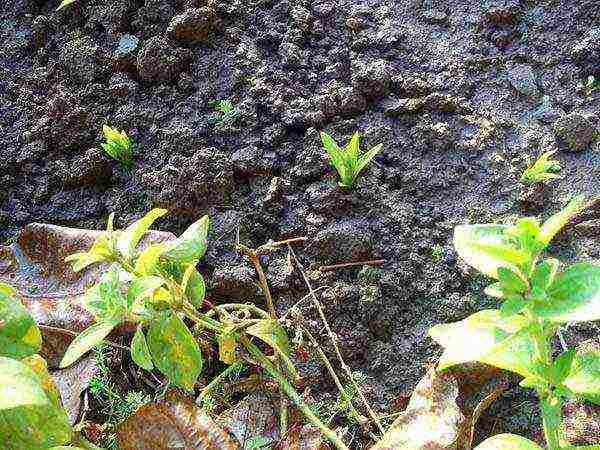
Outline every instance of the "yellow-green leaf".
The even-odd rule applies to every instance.
[[[141,325],[138,326],[131,343],[131,355],[133,360],[136,364],[144,369],[149,371],[154,368],[149,349]]]
[[[70,5],[76,1],[77,0],[62,0],[60,4],[57,9],[58,10],[59,10],[69,5]]]
[[[475,448],[475,450],[544,450],[537,444],[530,440],[514,434],[499,434],[487,439]]]
[[[457,252],[467,263],[484,274],[496,279],[498,279],[498,275],[497,271],[499,267],[509,268],[515,272],[519,273],[518,266],[528,260],[528,255],[524,252],[513,247],[505,235],[507,227],[502,225],[488,224],[482,225],[465,225],[457,226],[454,231],[454,245]]]
[[[158,271],[158,265],[159,257],[167,250],[167,246],[163,243],[158,244],[154,244],[149,246],[141,252],[137,259],[135,268],[137,272],[143,275],[156,275]]]
[[[165,313],[157,320],[152,322],[147,333],[147,342],[154,364],[169,380],[173,384],[191,392],[203,367],[203,360],[198,344],[185,324],[177,314],[171,313]]]
[[[66,444],[70,441],[72,432],[66,412],[61,408],[50,398],[45,390],[40,377],[32,368],[20,361],[10,358],[0,357],[0,447],[4,450],[25,450],[42,449],[58,445]]]
[[[288,371],[292,377],[297,378],[298,374],[290,358],[291,350],[288,338],[286,333],[282,326],[275,320],[269,319],[265,319],[247,328],[246,331],[249,335],[257,337],[270,346],[277,352],[284,362]]]
[[[237,351],[238,345],[237,338],[234,334],[230,333],[224,333],[218,336],[219,354],[219,359],[224,363],[229,365],[233,364],[238,361]]]
[[[180,237],[168,244],[168,250],[162,256],[172,261],[178,262],[182,264],[188,264],[198,260],[203,256],[207,248],[207,239],[210,222],[208,215],[203,217],[191,225]]]
[[[126,259],[130,259],[133,255],[135,249],[144,235],[156,220],[167,213],[166,209],[154,208],[143,217],[129,226],[119,234],[117,241],[117,248],[119,251]]]
[[[459,322],[434,326],[429,331],[430,336],[445,349],[439,363],[440,370],[459,364],[478,361],[518,373],[524,376],[534,375],[536,371],[536,364],[534,358],[535,350],[526,325],[526,319],[521,316],[502,317],[498,310],[483,310]]]
[[[587,263],[579,263],[571,266],[557,275],[554,281],[547,291],[549,301],[535,306],[535,313],[546,319],[557,323],[570,322],[591,321],[600,319],[600,267]]]
[[[60,364],[60,368],[64,368],[69,366],[79,359],[82,355],[104,340],[116,326],[120,323],[119,319],[113,318],[103,320],[92,325],[79,334],[71,343],[67,349]]]
[[[600,351],[589,351],[575,356],[572,362],[569,374],[563,382],[564,385],[579,396],[587,400],[600,405]]]
[[[19,359],[32,355],[40,351],[42,341],[40,331],[28,310],[24,307],[16,296],[16,292],[8,284],[0,283],[0,356],[6,356]]]
[[[544,244],[548,244],[561,229],[574,217],[581,211],[584,205],[585,199],[584,195],[578,195],[572,199],[564,209],[551,217],[541,226],[540,239]]]
[[[109,233],[103,233],[96,239],[88,252],[76,253],[65,258],[65,262],[73,262],[72,270],[76,272],[80,271],[92,264],[102,262],[110,259],[113,255],[113,250],[111,241],[109,237]]]

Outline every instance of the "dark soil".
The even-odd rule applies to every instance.
[[[460,266],[450,240],[454,224],[509,220],[518,215],[548,216],[575,194],[600,195],[599,124],[600,91],[588,95],[576,86],[592,75],[600,77],[600,9],[596,0],[312,0],[81,0],[56,13],[58,1],[10,0],[0,11],[0,131],[0,242],[10,242],[26,223],[43,222],[86,228],[102,228],[110,212],[116,212],[118,226],[125,226],[156,205],[171,211],[156,227],[177,233],[205,213],[213,220],[213,238],[202,268],[209,282],[211,300],[262,300],[250,264],[234,252],[236,228],[247,246],[298,236],[310,237],[296,252],[307,267],[379,258],[387,261],[379,271],[348,269],[325,273],[310,271],[315,287],[328,286],[320,295],[349,365],[369,377],[371,401],[379,408],[391,410],[399,397],[407,396],[440,351],[425,334],[433,324],[460,319],[493,303],[480,293],[485,283]],[[318,138],[322,129],[344,143],[354,131],[362,132],[364,148],[383,143],[385,148],[352,191],[341,191]],[[516,387],[493,408],[494,429],[530,434],[535,427],[535,400]],[[288,271],[284,250],[263,259],[281,313],[307,293],[300,275]],[[565,177],[544,188],[524,188],[518,181],[528,159],[555,148]],[[125,172],[99,148],[104,123],[129,131],[136,144],[134,170]],[[589,226],[579,235],[570,232],[553,248],[568,259],[599,259],[598,227]],[[330,389],[324,368],[307,364],[302,373],[317,384],[310,388],[315,396]],[[570,329],[565,338],[571,343],[597,337],[596,328]],[[223,119],[211,104],[229,98],[237,112]],[[315,312],[306,306],[304,317],[319,332],[321,328]]]

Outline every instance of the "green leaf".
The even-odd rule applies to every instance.
[[[578,195],[573,198],[563,210],[549,218],[541,227],[540,238],[541,242],[547,245],[562,228],[583,209],[585,199],[585,195]]]
[[[499,310],[483,310],[459,322],[434,326],[429,331],[430,336],[445,349],[439,363],[440,370],[459,364],[477,361],[515,372],[527,377],[537,374],[537,368],[533,356],[536,352],[527,326],[527,320],[521,316],[502,317]]]
[[[246,331],[249,335],[254,336],[258,338],[273,348],[277,352],[284,362],[290,375],[295,378],[297,378],[298,374],[290,358],[291,350],[288,338],[286,332],[276,320],[270,319],[265,319],[247,328]]]
[[[107,271],[102,276],[99,282],[87,291],[83,299],[83,303],[84,307],[98,318],[102,319],[106,318],[110,318],[123,315],[127,307],[127,301],[122,291],[123,283],[121,279],[122,276],[129,276],[129,274],[123,272],[120,266],[116,263],[111,265]]]
[[[600,405],[600,351],[591,351],[576,355],[573,359],[568,376],[563,380],[563,385],[582,398]]]
[[[117,248],[122,255],[127,259],[131,258],[137,246],[142,238],[156,220],[167,213],[166,209],[154,208],[143,217],[129,226],[121,232],[117,240]]]
[[[169,248],[162,256],[167,259],[178,262],[182,264],[189,264],[202,258],[207,248],[207,238],[210,222],[208,216],[204,216],[194,223],[178,238],[174,241],[168,244]]]
[[[486,275],[498,280],[498,267],[504,267],[509,268],[515,272],[519,272],[518,266],[528,260],[528,255],[512,246],[505,234],[507,227],[502,225],[487,224],[485,225],[467,225],[457,226],[454,231],[454,245],[457,252],[467,263]]]
[[[141,252],[136,261],[135,271],[143,275],[154,275],[158,274],[159,258],[168,248],[163,242],[159,244],[153,244],[147,247]]]
[[[113,251],[112,243],[109,237],[109,233],[104,233],[97,237],[89,251],[77,253],[70,255],[65,258],[65,262],[73,262],[72,271],[78,272],[93,264],[109,260],[114,256]]]
[[[475,450],[544,450],[537,444],[530,440],[514,434],[499,434],[487,439],[475,448]]]
[[[489,296],[495,298],[501,299],[504,298],[504,294],[502,290],[502,286],[500,282],[496,282],[489,285],[484,289],[484,293]]]
[[[203,360],[198,344],[185,324],[177,314],[165,313],[157,320],[151,323],[147,335],[147,342],[155,365],[173,384],[191,392],[203,367]]]
[[[500,267],[497,269],[498,277],[502,286],[502,290],[506,295],[510,294],[517,293],[521,294],[527,291],[529,287],[527,283],[519,274],[515,272],[510,269],[504,267]]]
[[[522,311],[527,304],[521,295],[512,295],[507,297],[505,301],[501,304],[500,311],[501,317],[506,318],[510,317]]]
[[[39,352],[41,348],[42,340],[40,331],[29,312],[16,297],[16,292],[8,284],[0,283],[0,356],[6,356],[18,359],[21,359]]]
[[[92,325],[79,334],[71,343],[67,349],[60,364],[60,368],[64,368],[69,366],[79,359],[85,353],[104,340],[109,333],[120,323],[120,319],[106,319]]]
[[[535,313],[544,319],[559,323],[591,321],[600,319],[600,267],[587,263],[579,263],[571,266],[557,275],[554,281],[547,291],[549,301],[534,306]]]
[[[571,369],[574,358],[576,354],[576,348],[571,348],[558,356],[554,362],[554,368],[556,381],[556,385],[562,383],[569,374]]]
[[[553,258],[548,258],[543,261],[537,265],[532,274],[531,278],[531,282],[532,286],[545,290],[552,284],[559,269],[560,263],[557,259]]]
[[[45,390],[40,377],[33,369],[23,362],[10,358],[0,357],[0,447],[4,450],[36,450],[64,444],[70,441],[72,432],[66,412],[53,401]]]
[[[194,265],[189,266],[187,272],[187,278],[185,286],[181,285],[185,290],[186,295],[193,305],[200,308],[203,304],[205,296],[205,284],[204,280],[202,276],[196,269]]]
[[[144,276],[146,277],[137,278],[132,281],[127,292],[127,310],[135,314],[144,309],[144,305],[143,301],[148,297],[152,297],[156,290],[162,286],[166,281],[162,277],[154,276]]]
[[[70,5],[76,1],[77,0],[62,0],[60,4],[57,9],[57,11],[64,8],[65,7],[69,5]]]
[[[331,160],[332,165],[335,167],[339,174],[343,184],[350,181],[347,172],[346,161],[346,157],[345,153],[336,143],[331,136],[324,132],[321,132],[321,138],[323,145]]]
[[[356,176],[358,176],[362,171],[372,160],[375,156],[381,152],[383,148],[383,144],[379,144],[364,154],[360,156],[358,163],[355,169]]]
[[[131,343],[131,355],[134,362],[139,366],[146,370],[151,371],[154,367],[149,350],[141,325],[138,326]]]
[[[506,233],[508,237],[515,239],[518,243],[518,248],[533,256],[536,256],[545,248],[546,244],[541,241],[540,238],[541,229],[538,222],[535,218],[522,218],[513,226],[508,228]]]

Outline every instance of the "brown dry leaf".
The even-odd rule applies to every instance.
[[[465,428],[465,418],[456,403],[459,392],[456,379],[448,374],[439,374],[432,368],[419,383],[411,397],[407,408],[394,422],[383,438],[370,450],[457,450],[459,439]]]
[[[132,416],[120,425],[117,430],[117,437],[119,445],[122,450],[171,450],[175,449],[190,450],[239,450],[240,448],[229,435],[195,405],[192,399],[183,395],[177,391],[171,390],[162,402],[150,404],[142,407]]]
[[[49,367],[56,367],[73,338],[73,333],[79,333],[92,323],[92,316],[81,304],[81,298],[87,287],[96,282],[106,265],[95,265],[86,270],[76,273],[71,270],[71,265],[63,260],[72,253],[87,251],[101,231],[69,228],[45,224],[34,223],[26,226],[21,232],[16,243],[9,246],[0,246],[0,282],[5,282],[14,286],[26,306],[41,329],[43,336],[43,347],[41,353],[48,361]],[[151,231],[145,236],[142,245],[154,242],[161,242],[175,238],[171,233]],[[52,328],[64,329],[68,332],[57,330]]]
[[[323,448],[326,448],[322,433],[316,427],[307,424],[307,425],[293,427],[278,444],[276,447],[277,450],[319,450]]]
[[[75,424],[79,416],[81,403],[81,395],[89,386],[90,380],[100,373],[94,356],[89,355],[79,360],[71,366],[65,369],[54,371],[51,374],[57,387],[61,395],[63,405],[67,412],[71,424]]]
[[[217,422],[222,428],[229,430],[239,443],[241,448],[245,448],[248,442],[255,438],[263,437],[274,443],[279,440],[279,428],[277,403],[262,392],[257,392],[247,396],[241,401],[231,408],[220,415],[217,419]]]
[[[477,422],[485,410],[506,390],[506,385],[499,385],[490,393],[481,400],[474,410],[469,421],[470,425],[466,431],[466,438],[463,447],[466,450],[471,450],[473,446],[473,441],[475,434]]]

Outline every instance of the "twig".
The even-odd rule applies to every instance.
[[[51,326],[43,325],[38,325],[39,328],[43,330],[52,331],[60,333],[69,335],[74,337],[78,336],[78,333],[69,330]],[[113,342],[108,340],[104,340],[105,343],[115,348],[123,350],[130,351],[130,348]]]
[[[337,337],[332,331],[326,318],[321,304],[317,298],[314,290],[306,274],[302,265],[296,256],[290,245],[289,247],[291,254],[308,288],[314,303],[318,311],[335,351],[336,355],[341,366],[349,380],[360,397],[370,417],[376,424],[382,434],[384,434],[385,430],[376,414],[369,404],[360,388],[356,383],[350,369],[346,364],[342,356],[338,345],[337,344]]]
[[[338,269],[352,267],[365,265],[374,266],[381,266],[386,262],[383,258],[378,260],[374,260],[354,262],[342,263],[333,265],[321,266],[317,269],[322,272],[336,270]]]

